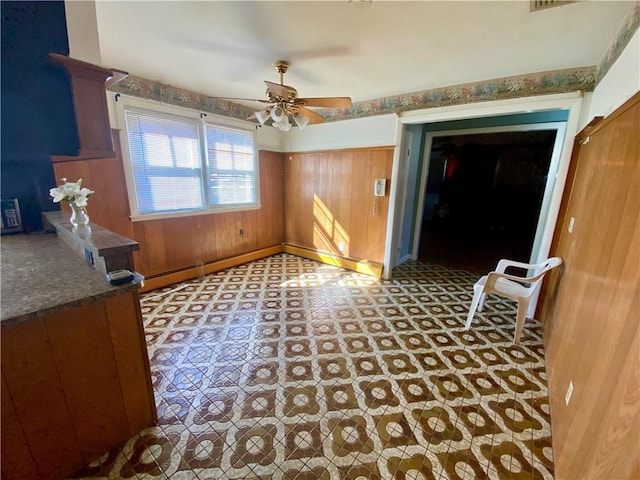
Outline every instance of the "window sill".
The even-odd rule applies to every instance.
[[[157,220],[174,218],[178,218],[209,215],[212,214],[216,214],[236,212],[242,212],[262,209],[260,204],[255,205],[247,206],[236,206],[220,208],[195,210],[180,212],[176,212],[157,214],[131,215],[130,218],[132,222],[139,222]]]

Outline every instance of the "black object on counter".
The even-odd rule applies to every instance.
[[[131,271],[124,269],[116,270],[107,273],[107,278],[110,284],[116,286],[114,285],[119,285],[130,282],[134,279],[134,275]]]

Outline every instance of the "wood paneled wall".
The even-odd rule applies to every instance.
[[[394,149],[390,147],[319,152],[285,154],[284,166],[285,230],[285,242],[291,244],[352,258],[382,263],[384,259],[384,252],[389,203],[390,182]],[[374,181],[377,177],[387,179],[386,196],[374,197]]]
[[[156,412],[137,290],[42,317],[28,319],[20,323],[2,328],[2,466],[2,479],[9,480],[66,478],[104,453],[120,445],[134,434],[156,422]]]
[[[143,221],[134,223],[134,238],[141,246],[139,268],[144,275],[152,276],[181,269],[187,266],[193,266],[199,261],[207,263],[280,244],[283,240],[282,153],[277,152],[259,151],[259,162],[261,208],[257,210]],[[244,229],[244,235],[240,236],[240,229]]]
[[[566,217],[561,224],[557,249],[551,253],[565,259],[556,294],[545,307],[545,332],[546,358],[552,423],[555,479],[640,479],[640,345],[639,341],[640,303],[640,94],[637,95],[591,130],[588,143],[578,146],[574,181],[565,195]],[[570,381],[575,386],[569,404],[565,406],[565,396]],[[570,216],[576,218],[572,233],[567,233]]]
[[[277,152],[259,151],[261,209],[255,210],[131,222],[118,130],[113,131],[117,157],[110,158],[53,162],[56,178],[83,179],[83,184],[96,192],[89,200],[88,212],[92,222],[139,242],[141,251],[134,253],[136,269],[149,279],[194,267],[199,262],[206,264],[286,243],[316,250],[330,252],[344,257],[382,264],[384,259],[391,173],[394,147],[284,154]],[[386,196],[376,197],[372,194],[375,178],[386,178]],[[68,204],[61,207],[68,212]]]
[[[139,242],[141,251],[134,253],[136,269],[148,278],[192,267],[198,262],[207,263],[281,244],[284,238],[283,217],[283,173],[282,154],[278,152],[259,151],[259,163],[261,208],[254,210],[132,222],[129,217],[130,213],[119,139],[116,135],[114,139],[117,154],[115,158],[68,161],[53,163],[57,179],[64,177],[74,181],[78,178],[83,178],[83,185],[97,192],[90,198],[87,210],[92,222]],[[240,236],[240,229],[244,229],[244,235]],[[68,211],[68,205],[62,207]]]

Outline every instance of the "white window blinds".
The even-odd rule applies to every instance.
[[[198,122],[190,119],[145,113],[128,110],[125,113],[127,133],[138,214],[165,213],[184,211],[204,208],[203,179]]]
[[[256,170],[253,140],[250,132],[225,128],[217,126],[207,125],[206,129],[208,166],[208,193],[210,205],[227,205],[252,204],[256,202]]]
[[[126,107],[124,112],[130,160],[129,179],[134,189],[135,203],[132,207],[132,218],[148,215],[159,215],[172,216],[190,212],[208,211],[225,211],[258,207],[258,170],[252,131],[210,124],[196,118]]]

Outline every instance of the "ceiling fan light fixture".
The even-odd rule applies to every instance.
[[[282,119],[276,122],[274,122],[275,127],[284,132],[289,131],[291,128],[291,124],[288,117],[286,110]]]
[[[271,110],[270,115],[273,121],[277,123],[282,121],[287,118],[287,114],[285,110],[282,106],[278,105],[275,105]],[[288,123],[288,118],[287,121]]]
[[[291,122],[290,124],[287,120],[286,122],[282,121],[284,122],[278,122],[274,124],[279,130],[285,132],[290,130],[291,128]]]
[[[285,114],[285,115],[282,119],[278,121],[274,121],[272,124],[273,127],[281,131],[285,132],[290,130],[292,125],[291,124],[289,120],[288,115]]]
[[[265,123],[269,118],[269,109],[264,109],[266,110],[259,111],[255,113],[256,118],[259,122],[262,125],[266,124]]]
[[[293,123],[301,129],[305,128],[307,124],[319,124],[325,121],[324,116],[306,107],[315,107],[337,109],[352,108],[352,102],[350,97],[317,97],[299,98],[297,90],[290,86],[284,84],[284,77],[289,65],[288,61],[278,60],[275,65],[280,77],[280,84],[264,80],[267,87],[266,92],[266,99],[219,97],[207,97],[215,100],[219,99],[257,102],[271,104],[265,109],[251,114],[247,119],[251,121],[257,119],[260,125],[272,125],[276,128],[286,131],[290,129]],[[372,0],[349,0],[350,3],[356,3],[371,4]]]
[[[309,117],[308,117],[304,115],[296,114],[293,118],[298,127],[302,130],[307,126],[310,120]]]

